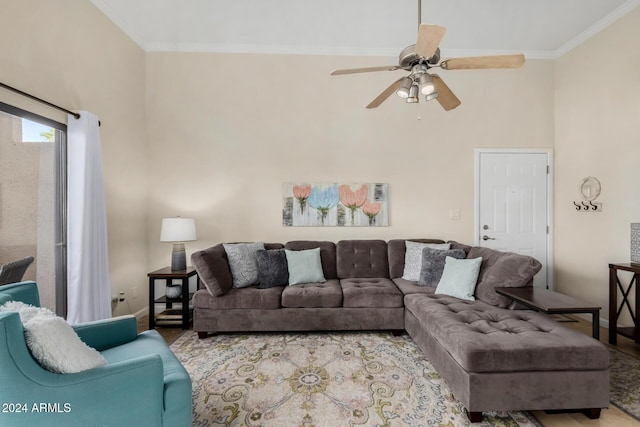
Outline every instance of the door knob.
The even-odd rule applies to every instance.
[[[486,241],[487,240],[497,240],[494,238],[488,237],[487,235],[483,235],[482,238],[482,240]]]

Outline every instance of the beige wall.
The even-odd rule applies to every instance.
[[[395,58],[381,58],[193,53],[147,53],[146,90],[147,137],[150,145],[150,214],[149,223],[150,269],[168,264],[171,244],[158,242],[161,217],[178,215],[197,218],[198,241],[187,243],[187,253],[223,241],[318,239],[436,237],[470,242],[473,237],[474,147],[553,148],[554,61],[531,60],[521,70],[486,70],[441,72],[442,77],[462,100],[462,107],[445,113],[436,102],[407,105],[394,96],[376,110],[366,110],[364,106],[402,73],[391,72],[331,77],[332,69],[394,63]],[[324,182],[387,182],[390,190],[390,226],[382,228],[309,228],[281,226],[282,183],[293,181]],[[461,221],[449,220],[449,208],[461,209]]]
[[[107,187],[111,273],[114,291],[125,290],[133,312],[146,307],[146,272],[168,264],[171,246],[158,241],[161,217],[179,215],[196,217],[199,240],[187,244],[187,254],[221,241],[368,238],[426,236],[471,241],[473,236],[473,149],[478,147],[555,148],[555,277],[558,290],[607,306],[607,262],[629,260],[629,222],[640,221],[640,200],[633,170],[639,153],[640,86],[637,71],[640,67],[640,8],[556,61],[529,60],[522,70],[441,71],[441,75],[464,103],[455,111],[444,113],[436,102],[407,105],[393,97],[375,111],[363,107],[401,73],[379,73],[334,77],[328,75],[332,69],[395,63],[393,58],[181,53],[145,53],[87,1],[71,0],[62,3],[30,0],[5,0],[0,18],[0,66],[3,81],[70,108],[90,110],[100,115]],[[281,183],[289,181],[376,181],[390,183],[390,226],[385,228],[283,228],[281,224]],[[581,179],[592,174],[602,181],[604,212],[597,214],[578,214],[573,207]],[[0,100],[63,121],[65,116],[0,90]],[[449,208],[461,209],[461,221],[448,219]],[[129,307],[120,305],[114,314],[128,312]]]
[[[640,150],[640,7],[636,9],[594,37],[557,60],[556,71],[555,198],[555,268],[556,288],[562,292],[583,298],[603,307],[602,317],[607,317],[608,297],[608,263],[630,261],[630,222],[640,222],[640,188],[637,171]],[[601,181],[602,193],[598,200],[603,203],[603,213],[587,213],[575,212],[572,201],[581,199],[578,188],[582,179],[588,176],[595,176]]]
[[[145,108],[144,101],[145,53],[87,0],[67,0],[63,2],[40,0],[3,0],[0,16],[0,81],[72,110],[87,110],[96,113],[102,122],[101,130],[107,198],[111,280],[114,293],[123,290],[128,293],[131,312],[146,308],[147,238],[147,151],[144,132]],[[66,123],[66,115],[0,89],[0,101],[17,106]],[[129,313],[129,307],[124,303],[115,308],[114,314]],[[134,301],[132,293],[134,286],[139,295]]]

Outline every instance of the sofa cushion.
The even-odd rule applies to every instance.
[[[200,290],[195,293],[192,301],[194,309],[202,308],[209,309],[276,309],[281,308],[281,297],[284,287],[280,286],[263,289],[260,289],[256,286],[241,288],[231,288],[225,295],[214,297],[207,292]]]
[[[268,250],[260,250],[256,253],[258,266],[258,276],[259,288],[263,289],[275,286],[284,286],[288,284],[289,275],[288,273],[287,258],[284,249],[272,249]]]
[[[420,286],[415,282],[400,278],[391,279],[401,292],[405,295],[416,293],[434,294],[436,288],[434,287]]]
[[[361,308],[363,307],[370,308],[390,308],[403,306],[403,295],[391,280],[386,278],[348,278],[340,280],[343,294],[343,307]]]
[[[322,283],[326,281],[323,273],[320,252],[320,248],[296,251],[285,249],[289,274],[288,285],[294,285],[309,283]]]
[[[338,278],[336,271],[336,247],[335,243],[328,241],[290,241],[285,244],[286,249],[297,251],[318,248],[320,248],[320,254],[322,265],[323,274],[326,280]]]
[[[338,279],[332,279],[322,283],[309,283],[293,286],[287,286],[282,293],[281,302],[283,307],[294,308],[330,308],[341,307],[343,299],[341,286]]]
[[[468,372],[560,371],[565,370],[597,370],[608,369],[609,363],[608,351],[601,343],[587,335],[568,328],[542,314],[526,310],[512,310],[500,308],[479,301],[471,302],[448,296],[438,295],[413,294],[405,296],[405,308],[416,317],[424,329]]]
[[[265,250],[263,242],[255,242],[251,243],[222,243],[226,252],[233,281],[233,287],[237,288],[241,288],[257,284],[258,282],[258,267],[256,254],[258,250]]]
[[[340,279],[347,278],[389,278],[389,270],[387,248],[386,242],[382,240],[343,240],[338,242],[336,246],[337,274]]]
[[[541,263],[532,257],[509,252],[503,252],[488,248],[482,247],[472,247],[467,257],[471,258],[482,257],[483,260],[476,288],[476,298],[493,305],[500,307],[507,307],[513,300],[495,293],[494,287],[522,287],[528,285],[532,281],[534,276],[541,268]]]
[[[435,294],[442,294],[451,296],[466,300],[475,301],[474,293],[482,258],[458,259],[447,256],[445,260],[445,267],[441,279],[436,288]]]
[[[448,256],[459,259],[467,258],[464,250],[460,249],[441,250],[429,248],[424,248],[422,251],[422,263],[420,277],[418,284],[422,286],[437,287],[443,272],[445,264],[445,258]]]
[[[405,261],[406,243],[405,245],[406,240],[402,239],[392,239],[387,242],[389,270],[389,277],[393,279],[403,277]],[[409,239],[412,241],[422,243],[444,243],[444,240],[434,239]]]
[[[219,244],[207,249],[195,252],[191,256],[191,261],[198,274],[198,277],[212,296],[220,296],[225,294],[232,288],[233,282],[228,262],[226,253],[222,244]]]

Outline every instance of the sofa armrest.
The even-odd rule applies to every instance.
[[[159,354],[153,354],[115,363],[74,374],[56,374],[45,371],[25,375],[15,379],[14,387],[6,390],[7,394],[0,390],[0,400],[7,402],[29,402],[28,412],[7,414],[3,414],[2,421],[10,425],[48,426],[53,425],[77,426],[100,425],[119,426],[162,425],[164,389],[163,376],[163,363]],[[39,405],[56,404],[56,413],[32,411],[33,402]]]
[[[20,301],[24,303],[39,307],[40,305],[39,295],[37,285],[34,281],[25,281],[12,284],[9,284],[0,286],[0,305],[1,305],[9,301]]]
[[[232,277],[225,249],[221,243],[207,249],[195,252],[191,256],[191,262],[195,269],[201,282],[202,282],[209,293],[213,296],[221,296],[227,293],[232,287]]]
[[[138,335],[138,330],[137,319],[132,315],[127,315],[108,319],[83,323],[72,326],[83,342],[99,351],[121,345],[135,340]]]

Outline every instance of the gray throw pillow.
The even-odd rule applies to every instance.
[[[228,257],[230,270],[232,275],[234,288],[244,288],[258,283],[258,276],[257,251],[266,249],[261,241],[254,243],[244,243],[230,244],[224,243],[223,245]]]
[[[404,271],[402,277],[403,279],[415,282],[419,281],[422,261],[422,250],[427,247],[434,249],[446,250],[450,249],[450,245],[447,243],[442,244],[424,243],[420,243],[407,240],[405,243],[406,248],[405,255],[405,260]]]
[[[262,289],[278,286],[287,286],[289,277],[287,265],[287,257],[284,249],[273,249],[271,250],[260,250],[256,253],[258,266],[258,276],[259,288]]]
[[[427,247],[422,250],[422,265],[418,285],[421,286],[436,287],[440,281],[445,264],[445,258],[448,256],[458,259],[462,259],[466,258],[466,254],[464,250],[460,249],[440,250],[429,248]]]

